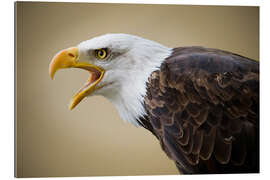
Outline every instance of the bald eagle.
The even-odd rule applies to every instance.
[[[175,163],[180,173],[186,174],[205,173],[254,173],[259,172],[259,62],[233,53],[220,50],[194,46],[188,47],[169,48],[156,42],[132,35],[124,34],[107,34],[81,42],[79,45],[61,51],[54,56],[49,66],[49,73],[52,79],[57,70],[64,68],[79,68],[89,71],[90,77],[83,87],[73,96],[69,108],[72,109],[87,96],[102,95],[114,104],[122,119],[131,123],[136,126],[145,128],[153,133],[159,141],[162,148],[165,152]]]

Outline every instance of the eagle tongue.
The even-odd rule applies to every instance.
[[[88,80],[79,90],[76,94],[78,94],[84,90],[88,87],[98,79],[100,75],[96,72],[90,72],[89,70],[90,76]]]

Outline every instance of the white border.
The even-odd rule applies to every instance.
[[[270,44],[269,35],[270,31],[269,24],[269,10],[269,0],[190,0],[138,0],[134,1],[120,0],[108,0],[84,1],[86,0],[74,1],[67,0],[65,1],[56,1],[59,2],[99,2],[122,3],[162,4],[181,4],[204,5],[227,5],[256,6],[260,6],[261,16],[260,36],[261,44],[260,42],[261,82],[261,152],[261,174],[235,175],[213,175],[179,176],[136,176],[114,177],[100,177],[58,178],[49,178],[52,179],[89,179],[93,180],[104,179],[138,179],[136,178],[145,179],[162,179],[166,178],[173,179],[186,178],[188,179],[193,178],[208,179],[243,178],[248,179],[263,178],[267,179],[268,170],[270,166],[268,162],[270,160],[269,156],[270,148],[269,149],[270,140],[268,140],[270,124],[268,105],[269,95],[270,90],[269,86],[270,82],[268,72],[270,57],[269,58]],[[0,10],[1,26],[0,52],[1,56],[0,63],[1,61],[0,68],[1,77],[0,84],[1,94],[0,108],[1,112],[0,129],[0,179],[14,179],[14,60],[14,2],[11,0],[1,0]],[[33,179],[44,179],[42,178],[30,178]],[[50,0],[48,2],[56,2]]]

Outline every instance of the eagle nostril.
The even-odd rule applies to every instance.
[[[73,58],[75,57],[75,55],[71,53],[68,53],[68,57],[69,56]]]

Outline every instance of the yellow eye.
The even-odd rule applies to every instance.
[[[96,56],[97,58],[102,60],[103,59],[107,57],[107,49],[99,49],[94,52],[96,52]]]

